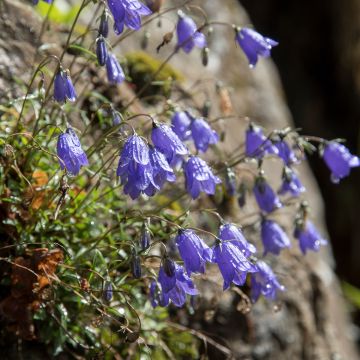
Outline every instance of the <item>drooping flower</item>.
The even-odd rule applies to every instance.
[[[264,257],[267,253],[271,253],[279,256],[280,251],[285,248],[289,248],[291,245],[290,241],[288,237],[282,228],[275,222],[271,220],[264,219],[261,223],[261,237],[264,248]]]
[[[219,136],[210,126],[204,119],[200,118],[194,118],[191,124],[191,133],[196,149],[203,152],[206,152],[210,144],[216,144],[219,140]]]
[[[299,161],[294,152],[285,140],[279,140],[274,143],[274,145],[278,150],[278,151],[277,155],[283,160],[284,164],[288,166],[294,164],[299,163]]]
[[[250,68],[253,68],[257,63],[259,56],[270,57],[272,47],[277,46],[279,43],[271,39],[263,36],[257,32],[249,28],[243,28],[236,31],[236,39],[238,43],[244,52],[248,59]]]
[[[132,199],[136,199],[140,194],[144,193],[149,196],[153,196],[153,188],[159,189],[158,185],[154,182],[152,167],[150,161],[149,148],[142,138],[137,135],[133,135],[128,138],[122,150],[117,170],[117,176],[120,176],[121,182],[124,186],[124,193],[129,194]]]
[[[151,236],[149,228],[144,224],[143,225],[141,230],[140,239],[140,245],[142,250],[146,250],[150,246]]]
[[[209,195],[215,195],[216,185],[222,182],[218,177],[214,175],[212,171],[205,161],[200,158],[195,156],[191,156],[186,163],[184,168],[186,183],[186,191],[190,194],[194,200],[200,195],[200,192],[204,192]]]
[[[101,36],[97,38],[96,43],[96,54],[98,62],[98,63],[100,66],[104,66],[108,55],[107,48],[104,38]]]
[[[156,124],[154,121],[151,136],[152,141],[155,146],[158,150],[164,154],[169,164],[173,166],[176,165],[181,157],[188,153],[187,149],[175,133],[168,125],[164,124]]]
[[[141,16],[150,15],[152,12],[148,7],[137,0],[108,0],[107,2],[114,19],[114,30],[117,35],[122,33],[125,25],[130,29],[135,30],[139,30],[141,27]]]
[[[251,274],[251,298],[253,302],[256,302],[261,294],[265,297],[270,300],[275,300],[277,295],[277,291],[284,291],[285,287],[279,283],[276,276],[271,269],[266,263],[262,261],[258,261],[256,264],[258,271]]]
[[[205,266],[206,262],[210,262],[212,257],[212,251],[196,233],[189,229],[184,230],[179,230],[179,231],[175,239],[175,241],[182,259],[184,262],[185,267],[189,276],[193,272],[205,273]]]
[[[107,38],[109,32],[108,17],[108,13],[105,9],[100,19],[100,22],[98,32],[99,36],[101,36],[105,38]]]
[[[59,161],[61,169],[67,168],[66,169],[70,176],[74,176],[78,174],[81,167],[89,164],[87,157],[81,146],[80,142],[76,134],[72,128],[67,128],[66,132],[59,136],[57,144],[57,154],[60,160]]]
[[[276,194],[263,176],[259,176],[255,181],[255,183],[253,191],[257,202],[260,209],[268,213],[273,211],[278,208],[282,207],[280,200]]]
[[[158,150],[154,147],[150,147],[150,162],[152,167],[154,183],[161,189],[166,181],[173,182],[176,180],[176,177],[173,170],[166,159],[165,155]]]
[[[243,285],[246,280],[247,273],[256,271],[256,267],[250,263],[240,249],[235,245],[232,242],[227,241],[223,242],[220,242],[214,246],[213,251],[213,262],[218,264],[219,268],[224,280],[223,289],[225,290],[229,287],[232,282],[237,285]]]
[[[229,242],[236,246],[246,257],[248,257],[256,252],[256,247],[252,244],[247,241],[244,236],[240,228],[233,224],[228,223],[220,226],[219,232],[219,238],[224,242]]]
[[[172,119],[172,128],[175,133],[176,133],[180,140],[184,141],[189,139],[191,135],[190,129],[191,121],[191,120],[185,111],[178,111],[173,114]]]
[[[360,166],[360,158],[356,156],[351,154],[349,150],[343,145],[334,141],[330,141],[332,142],[327,143],[324,149],[323,158],[326,164],[331,171],[331,180],[335,183],[339,183],[340,180],[350,174],[351,168]]]
[[[186,275],[183,267],[175,263],[174,264],[174,272],[169,274],[166,270],[164,265],[159,269],[158,281],[160,284],[165,297],[169,298],[175,306],[179,307],[183,306],[186,301],[186,294],[193,295],[197,295],[198,293],[197,289],[188,275]]]
[[[323,239],[314,225],[311,221],[307,220],[307,221],[296,224],[295,228],[294,235],[299,241],[300,248],[304,255],[308,251],[306,250],[319,251],[321,245],[327,245],[327,240]]]
[[[206,46],[206,40],[205,35],[198,31],[197,32],[197,27],[195,23],[189,16],[185,16],[185,14],[179,11],[179,18],[176,29],[177,33],[178,41],[177,46],[183,49],[185,53],[189,53],[196,46],[202,48]]]
[[[295,197],[298,197],[301,193],[305,191],[305,188],[296,174],[293,170],[289,168],[285,168],[283,174],[283,178],[282,176],[283,181],[280,190],[277,192],[282,195],[288,193]]]
[[[157,282],[156,281],[152,281],[150,285],[150,298],[151,304],[154,308],[158,306],[165,307],[169,304],[169,296],[163,292],[161,285]]]
[[[68,72],[61,69],[60,69],[55,76],[54,83],[54,99],[60,103],[62,103],[66,102],[66,100],[73,102],[75,101],[77,96],[72,82],[70,76]]]
[[[274,154],[278,154],[278,149],[272,145],[271,141],[263,134],[262,128],[251,123],[246,131],[245,152],[248,157],[262,158],[266,153]]]
[[[112,54],[108,54],[106,60],[106,68],[108,81],[113,84],[118,84],[122,83],[125,79],[125,75],[118,61],[114,55]]]

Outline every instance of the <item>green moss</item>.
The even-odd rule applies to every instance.
[[[127,65],[130,79],[135,86],[135,91],[138,91],[150,81],[151,81],[151,85],[144,92],[141,97],[147,102],[153,104],[160,100],[162,96],[169,97],[171,93],[172,86],[174,82],[183,82],[183,75],[167,63],[157,74],[162,62],[143,52],[135,52],[126,55]],[[154,78],[152,77],[156,74]]]

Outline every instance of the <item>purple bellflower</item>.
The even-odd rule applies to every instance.
[[[283,181],[280,190],[277,192],[282,195],[283,195],[289,192],[292,196],[297,197],[303,192],[305,191],[305,188],[296,174],[293,170],[289,168],[285,168],[283,174]]]
[[[206,40],[205,35],[198,31],[197,32],[197,27],[194,21],[183,13],[179,11],[179,18],[176,29],[177,33],[178,41],[177,46],[183,49],[185,53],[190,53],[195,46],[203,49],[206,45]]]
[[[112,54],[108,54],[106,60],[106,64],[105,62],[106,68],[108,81],[113,84],[118,84],[122,83],[125,79],[125,76],[123,70],[115,56]]]
[[[181,159],[182,156],[188,154],[188,150],[173,130],[168,125],[164,124],[156,124],[154,121],[153,125],[153,129],[151,134],[151,138],[153,143],[158,150],[164,154],[167,160],[171,166],[175,166]]]
[[[275,222],[271,220],[263,219],[261,225],[261,237],[264,248],[264,257],[267,253],[271,253],[279,256],[280,251],[285,248],[289,248],[291,245],[290,241],[288,237],[282,228]]]
[[[204,192],[209,195],[215,195],[216,185],[222,182],[218,177],[214,175],[212,171],[205,161],[200,158],[195,156],[191,156],[185,165],[184,168],[186,183],[186,189],[193,199],[196,199],[200,194],[200,192]]]
[[[327,240],[323,239],[314,225],[311,221],[307,220],[307,221],[300,223],[296,224],[295,228],[294,235],[299,241],[300,248],[304,255],[308,251],[306,250],[319,251],[321,245],[327,245]]]
[[[247,241],[244,236],[240,228],[233,224],[227,223],[229,224],[224,224],[220,227],[219,232],[219,238],[224,242],[229,242],[236,246],[243,253],[245,257],[248,257],[256,252],[256,247]]]
[[[326,164],[331,171],[331,180],[335,183],[339,183],[340,180],[350,174],[351,168],[360,166],[360,158],[351,154],[345,146],[334,141],[332,141],[325,145],[323,154],[323,158]]]
[[[106,43],[104,39],[105,38],[101,36],[97,38],[96,43],[96,54],[98,62],[98,63],[100,66],[104,66],[106,63],[106,61],[108,54]]]
[[[139,30],[141,27],[141,16],[149,15],[152,13],[150,9],[139,1],[137,0],[107,0],[108,5],[109,9],[113,16],[114,20],[114,30],[117,35],[122,33],[125,25],[130,29],[135,30]]]
[[[285,165],[290,166],[288,165],[299,163],[299,161],[296,156],[294,152],[290,147],[287,142],[283,140],[280,140],[276,142],[275,141],[274,145],[278,150],[278,154],[277,154],[283,161]]]
[[[206,262],[210,262],[212,257],[212,251],[196,233],[193,230],[187,229],[185,230],[179,230],[179,231],[175,239],[176,244],[179,250],[179,252],[183,261],[188,275],[190,276],[192,272],[199,273],[205,273],[205,266]]]
[[[270,57],[270,54],[272,47],[277,46],[279,43],[271,39],[263,36],[257,32],[249,28],[243,28],[236,31],[236,39],[248,59],[250,68],[254,68],[257,63],[259,56]]]
[[[142,138],[137,135],[133,135],[128,138],[122,150],[117,170],[117,176],[120,176],[121,182],[124,186],[124,193],[129,194],[132,199],[136,199],[140,194],[144,193],[151,197],[154,193],[153,188],[159,189],[158,185],[154,182],[152,167],[150,161],[149,148]]]
[[[173,114],[172,119],[172,130],[176,133],[180,140],[184,141],[189,139],[191,136],[190,127],[191,123],[191,120],[185,111],[178,111]]]
[[[54,98],[57,102],[62,103],[66,102],[66,100],[73,102],[75,101],[77,96],[72,82],[70,76],[67,71],[62,70],[60,69],[55,76],[54,85]]]
[[[158,306],[165,307],[169,304],[169,296],[163,292],[161,285],[155,281],[152,281],[150,285],[150,299],[152,307],[154,308]]]
[[[214,246],[213,251],[213,257],[212,261],[218,265],[224,280],[223,289],[225,290],[229,288],[232,282],[235,284],[240,286],[244,284],[246,280],[247,273],[257,271],[256,266],[249,262],[245,256],[239,248],[231,242],[226,241],[224,242],[220,242]]]
[[[175,306],[179,307],[183,306],[186,301],[186,294],[193,295],[197,295],[198,292],[194,284],[188,275],[186,275],[183,267],[175,263],[174,264],[175,270],[170,274],[166,272],[164,264],[160,269],[158,277],[158,281],[161,285],[164,296],[169,298]]]
[[[258,271],[251,275],[251,298],[253,302],[256,302],[261,295],[270,300],[275,300],[277,295],[277,291],[284,291],[285,287],[278,282],[277,278],[270,267],[266,263],[262,261],[258,261],[256,264]]]
[[[273,211],[278,208],[282,207],[280,200],[276,194],[262,175],[260,175],[255,181],[254,189],[253,190],[256,200],[258,204],[259,208],[265,212],[269,213]]]
[[[251,123],[246,131],[246,141],[245,148],[246,156],[250,157],[261,158],[267,153],[274,154],[278,154],[278,149],[274,146],[272,144],[270,140],[266,138],[266,137],[263,133],[262,128]]]
[[[78,174],[81,167],[89,164],[87,157],[81,146],[80,142],[76,134],[72,128],[68,128],[65,133],[61,134],[58,139],[57,146],[57,154],[60,160],[59,162],[61,169],[67,168],[66,169],[70,176],[74,176]]]
[[[210,144],[216,144],[219,140],[219,136],[210,126],[204,119],[200,118],[194,118],[191,124],[191,132],[194,143],[197,150],[204,152],[206,152]]]

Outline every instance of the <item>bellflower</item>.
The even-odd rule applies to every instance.
[[[107,56],[105,66],[106,64],[106,69],[107,73],[108,81],[113,84],[118,84],[122,83],[125,79],[125,75],[118,61],[114,55],[112,54],[108,54]]]
[[[283,161],[285,165],[290,166],[288,165],[299,163],[299,161],[296,156],[294,152],[290,147],[287,142],[283,140],[280,140],[276,142],[275,141],[274,145],[278,150],[278,154],[277,154]]]
[[[189,53],[196,46],[202,48],[206,46],[206,40],[205,35],[198,31],[197,32],[197,27],[194,21],[190,17],[186,16],[181,12],[179,12],[179,18],[176,29],[177,33],[178,41],[177,46],[183,49],[185,53]]]
[[[187,149],[176,134],[168,125],[164,124],[156,124],[154,121],[151,137],[153,143],[158,150],[164,154],[169,164],[173,166],[177,164],[177,163],[182,156],[188,153]]]
[[[150,285],[150,299],[152,307],[154,308],[158,306],[165,307],[169,304],[169,296],[163,292],[161,285],[155,281],[152,281]]]
[[[240,249],[235,245],[231,242],[226,241],[224,242],[220,242],[214,246],[213,251],[213,256],[212,261],[218,265],[224,280],[223,289],[227,290],[232,282],[237,285],[243,285],[246,280],[247,273],[256,271],[256,267],[250,263]]]
[[[275,222],[271,220],[264,219],[261,224],[261,237],[264,248],[264,257],[267,253],[271,253],[279,256],[280,251],[285,248],[289,248],[291,245],[290,241],[288,237],[281,227]]]
[[[200,195],[200,192],[204,192],[209,195],[215,195],[216,185],[222,182],[217,176],[215,176],[205,161],[200,158],[195,156],[191,156],[185,165],[184,170],[185,173],[186,187],[187,192],[195,199]]]
[[[263,134],[262,128],[251,123],[246,131],[245,152],[246,156],[250,157],[261,158],[267,153],[274,154],[278,154],[278,149],[272,145],[271,141]]]
[[[189,229],[185,230],[180,230],[176,236],[175,241],[182,259],[184,262],[185,267],[189,276],[193,272],[205,273],[205,265],[207,261],[210,262],[212,257],[212,251],[196,233]]]
[[[229,242],[236,246],[246,257],[248,257],[256,252],[256,247],[247,241],[244,236],[240,228],[233,224],[227,223],[229,224],[224,224],[220,227],[219,232],[219,238],[224,242]]]
[[[265,297],[270,300],[275,300],[278,291],[284,291],[285,287],[278,282],[277,278],[270,267],[266,263],[262,261],[258,261],[256,264],[258,271],[252,274],[251,275],[251,298],[253,302],[256,302],[261,294]]]
[[[191,121],[191,120],[185,111],[178,111],[173,114],[172,119],[172,129],[176,134],[179,138],[180,140],[184,141],[189,139],[191,135],[190,129]]]
[[[109,31],[108,16],[108,12],[105,10],[102,15],[100,19],[100,22],[98,32],[99,36],[104,36],[102,37],[107,38]]]
[[[332,142],[327,143],[324,149],[323,158],[326,164],[331,171],[331,180],[335,183],[339,183],[340,180],[350,174],[351,168],[360,166],[360,158],[351,154],[349,150],[343,145],[334,141],[330,141]]]
[[[77,96],[72,82],[70,76],[67,71],[59,70],[55,76],[54,83],[54,99],[60,103],[62,103],[66,102],[66,100],[73,102],[75,101]]]
[[[266,180],[263,176],[259,176],[255,181],[255,183],[253,191],[257,202],[260,209],[268,213],[273,211],[278,208],[282,207],[280,200],[276,194],[272,189]]]
[[[68,128],[65,133],[61,134],[58,139],[57,146],[57,154],[60,159],[59,163],[61,168],[62,169],[66,168],[69,175],[74,176],[78,174],[82,166],[88,165],[88,160],[86,155],[82,148],[79,140],[76,134],[72,128]]]
[[[114,20],[114,30],[117,35],[122,33],[125,25],[130,29],[135,30],[139,30],[141,27],[141,16],[149,15],[152,13],[150,9],[139,1],[137,0],[107,0],[108,6],[113,16]]]
[[[305,187],[302,184],[300,180],[294,171],[288,168],[285,168],[285,170],[283,174],[283,181],[280,189],[278,193],[282,195],[288,193],[295,197],[298,197],[301,193],[305,191]]]
[[[206,152],[210,144],[216,144],[219,140],[218,134],[216,133],[204,119],[200,118],[194,118],[191,124],[191,132],[194,143],[197,150],[204,152]]]
[[[169,298],[175,306],[179,307],[183,306],[186,301],[186,294],[193,295],[197,295],[198,292],[189,276],[186,275],[183,267],[175,263],[175,271],[171,274],[167,274],[163,265],[160,269],[158,277],[158,281],[161,285],[164,296]]]
[[[300,248],[304,255],[308,251],[306,250],[319,251],[321,245],[327,245],[327,240],[323,239],[314,225],[311,221],[307,220],[305,223],[301,223],[297,224],[295,228],[294,235],[299,241]]]
[[[100,66],[104,66],[108,55],[107,48],[104,38],[101,35],[96,41],[96,54],[98,62],[98,63]]]
[[[236,39],[238,43],[244,52],[248,59],[250,68],[254,68],[257,63],[259,56],[270,57],[270,52],[273,47],[278,45],[278,42],[271,39],[263,36],[257,32],[249,28],[243,28],[238,30],[236,34]]]
[[[141,193],[144,193],[149,196],[154,195],[153,188],[159,189],[158,185],[154,182],[152,168],[150,161],[149,148],[142,138],[137,135],[133,135],[128,138],[121,153],[121,154],[117,170],[117,176],[120,176],[122,185],[124,183],[124,193],[129,194],[132,199],[136,199]]]

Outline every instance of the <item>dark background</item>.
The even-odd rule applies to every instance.
[[[303,133],[323,137],[327,139],[338,138],[347,138],[347,145],[353,153],[360,153],[360,37],[360,1],[356,0],[339,1],[335,0],[292,1],[284,0],[242,0],[242,4],[248,12],[256,28],[259,32],[280,42],[280,46],[276,47],[271,54],[278,67],[288,101],[296,126],[303,129]],[[360,169],[354,169],[350,177],[343,180],[340,185],[335,185],[330,182],[328,170],[318,156],[314,156],[309,160],[323,194],[326,207],[326,218],[337,266],[336,270],[340,279],[360,288]],[[360,325],[359,310],[354,316],[356,321]]]

